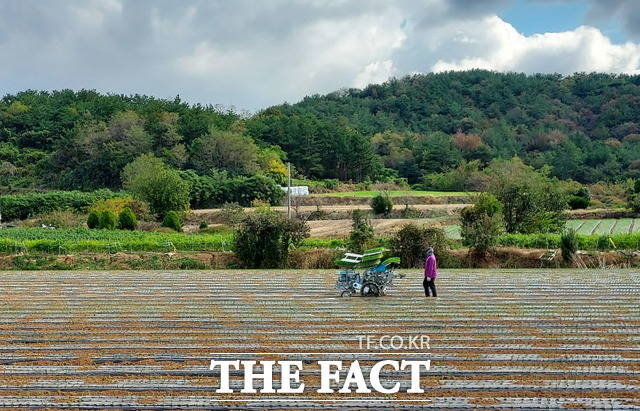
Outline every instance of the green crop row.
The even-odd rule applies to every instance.
[[[181,251],[222,251],[231,249],[233,242],[233,234],[168,233],[160,232],[109,230],[68,229],[18,228],[0,229],[0,252],[11,253],[23,251],[33,251],[51,253],[137,251],[170,251],[174,249]],[[344,246],[344,240],[338,239],[323,239],[311,238],[305,240],[301,246],[309,248],[335,248]]]

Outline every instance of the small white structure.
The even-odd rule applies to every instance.
[[[308,186],[292,186],[291,188],[290,186],[291,192],[291,196],[304,196],[309,195],[309,190]],[[288,191],[288,187],[281,187],[284,192],[287,193]]]

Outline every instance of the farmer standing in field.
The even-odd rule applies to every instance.
[[[434,296],[432,297],[437,297],[435,282],[437,275],[437,261],[432,247],[427,250],[424,266],[425,269],[424,274],[423,286],[425,291],[425,296],[430,298],[430,290]]]

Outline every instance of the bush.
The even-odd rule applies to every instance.
[[[95,211],[91,211],[87,219],[87,225],[89,229],[95,229],[99,228],[100,222],[100,212]]]
[[[128,197],[123,197],[98,201],[90,207],[90,211],[111,211],[118,215],[126,208],[129,208],[134,214],[138,218],[142,220],[149,220],[152,218],[149,206],[146,202],[127,196]]]
[[[247,214],[238,227],[234,239],[234,251],[236,255],[247,267],[256,268],[279,268],[287,265],[290,248],[300,245],[303,239],[309,236],[309,228],[307,224],[300,220],[286,218],[271,210],[266,210],[261,212]]]
[[[369,248],[374,238],[374,232],[364,210],[357,209],[353,211],[352,218],[352,231],[351,231],[348,243],[350,248],[354,251],[360,252]]]
[[[470,247],[473,251],[479,254],[484,254],[496,245],[498,237],[503,232],[503,225],[501,216],[502,204],[498,201],[496,197],[490,194],[481,194],[475,199],[474,206],[464,208],[461,212],[461,235],[463,240],[463,244]]]
[[[208,223],[205,221],[201,221],[199,224],[199,230],[204,230],[208,228]]]
[[[575,230],[571,229],[566,229],[562,234],[560,240],[560,246],[562,254],[563,260],[568,263],[572,261],[574,256],[578,249],[579,243],[577,235]]]
[[[640,213],[640,194],[634,194],[629,196],[628,202],[628,206],[632,211],[636,213]]]
[[[590,200],[587,198],[582,197],[578,196],[571,196],[568,201],[568,204],[570,208],[574,210],[579,209],[587,209],[590,204]]]
[[[98,228],[112,230],[116,228],[118,224],[118,219],[115,213],[111,211],[103,211],[99,213]]]
[[[389,196],[387,192],[382,192],[377,195],[371,199],[371,204],[370,202],[371,207],[375,214],[382,214],[387,215],[392,211],[393,207],[393,203]]]
[[[401,258],[401,267],[412,268],[422,267],[424,262],[427,249],[431,246],[439,258],[448,254],[449,249],[449,245],[443,230],[439,228],[431,227],[419,227],[414,224],[406,224],[390,239],[390,245],[392,253]]]
[[[268,202],[271,206],[280,204],[285,195],[284,190],[272,179],[263,175],[255,175],[250,177],[242,176],[230,176],[224,172],[218,172],[208,176],[201,176],[192,171],[182,171],[178,173],[190,186],[189,195],[192,208],[211,208],[227,203],[237,203],[243,206],[250,206],[252,201],[257,199]]]
[[[581,187],[575,194],[575,196],[579,197],[584,198],[590,201],[591,200],[591,196],[590,191],[585,187]]]
[[[131,209],[127,207],[123,209],[120,213],[118,217],[118,228],[128,230],[135,230],[137,227],[137,217]]]
[[[0,196],[0,209],[2,212],[3,221],[22,220],[40,214],[61,210],[72,210],[78,212],[86,212],[91,205],[100,200],[112,198],[123,197],[124,193],[118,193],[107,190],[98,190],[91,192],[69,191],[52,191],[44,193],[35,193],[4,195]]]
[[[161,225],[164,227],[173,229],[174,231],[181,232],[182,230],[182,219],[179,213],[175,211],[168,211],[164,217]]]
[[[335,190],[339,187],[341,183],[340,180],[336,179],[326,179],[322,181],[322,185],[328,190]]]
[[[244,219],[245,213],[244,208],[240,204],[236,203],[226,203],[221,207],[221,211],[217,215],[218,219],[222,222],[233,226],[238,224]]]

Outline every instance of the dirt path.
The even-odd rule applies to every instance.
[[[412,205],[411,208],[418,210],[443,210],[449,212],[453,215],[455,211],[457,211],[469,205],[470,204],[428,204],[426,205]],[[358,209],[369,210],[371,209],[369,205],[331,205],[327,206],[320,206],[321,210],[326,212],[339,211],[350,211]],[[191,210],[194,215],[199,216],[214,213],[221,211],[220,207],[212,209],[203,209]],[[296,208],[292,206],[292,212],[295,216],[296,209],[299,213],[305,212],[311,212],[317,210],[317,206],[300,206]],[[286,212],[287,207],[281,206],[272,207],[273,210]],[[404,209],[405,205],[395,205],[392,209],[400,211]],[[245,211],[251,211],[253,208],[245,208]]]
[[[326,220],[308,221],[311,231],[310,236],[314,238],[328,238],[343,237],[349,235],[352,221],[348,219],[340,220]],[[429,219],[374,219],[370,220],[376,235],[386,235],[396,231],[406,224],[411,224],[437,226],[447,219],[439,218],[431,218]]]

